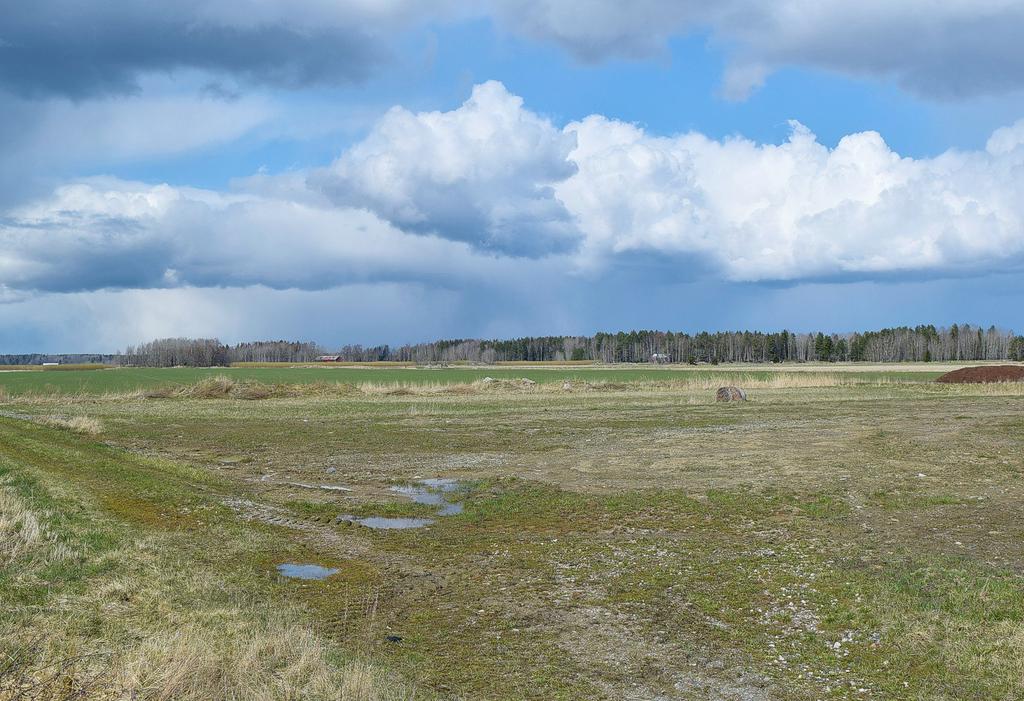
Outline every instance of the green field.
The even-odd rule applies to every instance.
[[[927,382],[937,369],[669,370],[663,368],[374,370],[351,369],[107,370],[82,374],[68,396],[40,394],[48,373],[21,373],[0,404],[0,698],[195,699],[593,699],[748,701],[834,699],[1019,699],[1024,691],[1024,385],[956,386]],[[185,392],[151,397],[110,392],[197,380],[210,374],[267,382],[365,381],[361,389],[246,400]],[[462,511],[446,516],[393,490],[427,478],[455,478]],[[283,578],[275,568],[282,563],[313,564],[338,570],[322,581]],[[729,405],[713,401],[718,381],[743,377],[750,401]],[[380,531],[356,523],[367,517],[434,519],[422,528]],[[537,379],[538,383],[461,384],[483,376]]]
[[[765,378],[779,372],[759,366],[744,367],[728,366],[693,368],[688,366],[658,367],[649,366],[543,367],[532,366],[463,368],[284,367],[200,368],[123,368],[102,370],[49,372],[27,371],[0,372],[0,388],[13,395],[28,393],[113,393],[192,384],[205,378],[223,375],[239,381],[254,381],[267,384],[368,383],[418,385],[468,383],[490,377],[497,379],[528,378],[539,383],[551,383],[577,380],[593,382],[657,382],[685,380]],[[930,381],[943,372],[924,365],[918,368],[897,370],[859,369],[855,366],[841,367],[842,374],[853,379],[869,381],[885,378],[894,381]],[[810,372],[835,373],[838,366],[819,365],[802,369]]]

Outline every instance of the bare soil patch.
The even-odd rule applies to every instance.
[[[982,383],[1005,382],[1017,382],[1024,381],[1024,367],[1011,365],[968,367],[946,373],[938,378],[935,382],[946,383]]]

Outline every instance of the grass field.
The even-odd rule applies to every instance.
[[[955,386],[927,382],[944,368],[722,369],[355,369],[115,370],[1,375],[0,430],[0,698],[267,699],[922,699],[1019,699],[1024,689],[1024,385]],[[426,478],[456,478],[462,512],[445,516],[390,489]],[[234,399],[234,387],[262,383],[344,382],[361,388],[248,394],[263,401]],[[434,519],[423,528],[377,531],[351,522],[368,516]],[[285,579],[276,573],[280,563],[316,564],[338,570],[324,580]],[[750,393],[746,404],[716,404],[713,387],[740,378]],[[205,380],[201,387],[146,396],[135,391]],[[208,391],[210,375],[229,375],[216,392]],[[47,382],[74,395],[47,394]]]
[[[682,380],[742,381],[749,378],[764,379],[783,373],[798,372],[827,375],[838,374],[855,380],[930,381],[952,367],[933,364],[903,365],[896,367],[845,365],[795,365],[772,369],[761,366],[661,366],[544,366],[535,364],[513,367],[461,367],[435,368],[360,366],[299,366],[279,365],[255,367],[213,368],[124,368],[101,370],[69,370],[57,373],[24,371],[0,372],[0,391],[12,395],[31,393],[90,394],[116,393],[193,384],[207,378],[224,375],[239,381],[252,381],[264,383],[307,384],[321,383],[422,385],[470,383],[484,378],[509,379],[528,378],[539,383],[561,383],[566,381],[609,382],[664,382]]]

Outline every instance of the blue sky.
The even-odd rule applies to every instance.
[[[631,6],[600,0],[572,5],[546,0],[472,2],[215,0],[203,4],[83,3],[73,7],[50,0],[18,9],[0,31],[0,285],[0,352],[110,351],[156,336],[201,335],[232,341],[265,337],[309,338],[326,344],[415,342],[432,338],[592,332],[627,328],[849,330],[896,324],[969,322],[1024,329],[1021,263],[1024,246],[1024,146],[1024,11],[1006,2],[807,3],[733,0],[716,5],[644,0]]]

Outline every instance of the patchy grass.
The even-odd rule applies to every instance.
[[[116,368],[100,372],[70,369],[53,373],[29,372],[0,372],[0,385],[11,395],[100,394],[172,389],[196,384],[223,375],[236,381],[275,385],[338,384],[403,385],[407,386],[472,384],[488,377],[498,380],[516,381],[526,378],[538,383],[560,385],[565,382],[604,383],[666,383],[698,381],[721,385],[755,381],[777,382],[779,377],[800,374],[831,376],[840,375],[848,381],[876,381],[925,382],[939,376],[948,367],[923,364],[898,367],[818,364],[777,366],[686,366],[600,365],[453,367],[367,366],[354,367],[337,364],[315,364],[299,366],[262,365],[225,368]]]
[[[0,543],[0,698],[269,699],[338,699],[338,689],[348,690],[342,699],[412,699],[412,689],[353,652],[347,654],[317,631],[297,601],[289,601],[287,586],[269,574],[261,563],[292,554],[290,545],[240,525],[215,495],[221,483],[192,469],[130,456],[48,428],[0,419]]]
[[[11,397],[4,410],[32,417],[87,415],[103,423],[103,442],[25,421],[0,419],[0,464],[6,472],[0,532],[15,554],[0,575],[5,650],[31,650],[18,659],[74,661],[75,683],[155,698],[337,698],[394,698],[565,699],[984,699],[1024,697],[1024,485],[1024,395],[1017,386],[947,386],[835,371],[736,375],[752,401],[722,406],[712,395],[726,375],[515,383],[524,370],[493,382],[332,385],[269,384],[263,401],[246,400],[236,375],[175,388],[156,401],[142,394]],[[461,479],[464,510],[416,531],[380,531],[334,523],[334,515],[431,516],[432,507],[413,503],[389,488],[431,476]],[[282,581],[272,572],[283,561],[320,563],[340,571],[323,581]]]
[[[32,512],[10,487],[2,486],[0,490],[0,561],[10,563],[26,552],[37,546],[42,542],[44,535],[37,516]]]

